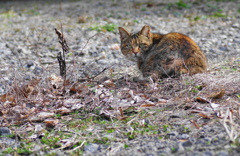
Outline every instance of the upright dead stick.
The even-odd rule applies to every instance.
[[[60,69],[60,74],[64,79],[65,81],[66,79],[66,65],[65,54],[69,52],[69,48],[64,37],[63,33],[62,33],[58,30],[55,28],[55,31],[58,36],[59,42],[61,44],[62,48],[62,53],[60,52],[58,53],[57,58],[59,63]]]
[[[65,89],[66,75],[67,71],[66,70],[66,63],[65,54],[69,53],[69,48],[63,34],[62,27],[62,23],[61,25],[61,30],[62,32],[61,32],[55,28],[55,32],[58,36],[59,43],[61,44],[62,48],[62,52],[59,52],[57,56],[57,58],[59,63],[60,71],[60,75],[63,77],[64,81],[63,93],[65,93]]]

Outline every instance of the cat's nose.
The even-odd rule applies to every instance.
[[[135,56],[138,52],[139,54],[139,49],[137,48],[133,48],[132,51],[133,54],[134,52]]]

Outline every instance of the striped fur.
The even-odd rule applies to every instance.
[[[186,74],[193,75],[193,74],[205,72],[207,68],[207,60],[204,54],[197,45],[194,41],[187,36],[179,33],[173,32],[166,34],[158,34],[150,32],[150,27],[146,25],[142,29],[141,31],[133,35],[123,28],[119,26],[119,30],[121,42],[121,52],[129,59],[138,63],[138,67],[142,72],[144,76],[148,76],[152,74],[157,74],[159,78],[170,77],[177,77],[182,74]]]

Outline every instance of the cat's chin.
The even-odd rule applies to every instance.
[[[127,58],[132,61],[134,62],[138,62],[139,60],[140,58],[141,60],[141,57],[137,55],[128,55]]]
[[[140,57],[129,57],[128,59],[134,62],[138,62],[139,58]]]

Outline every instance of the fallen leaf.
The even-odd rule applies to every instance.
[[[54,75],[56,74],[52,74],[49,78],[50,82],[53,87],[53,88],[57,89],[61,88],[59,87],[63,85],[63,79],[59,76]]]
[[[31,121],[41,121],[47,118],[50,118],[54,116],[55,114],[56,113],[46,112],[40,112],[40,113],[33,115],[28,119]]]
[[[195,122],[197,121],[191,120],[189,121],[196,127],[194,128],[200,129],[200,126]]]
[[[68,114],[72,111],[71,110],[66,108],[67,107],[62,107],[58,109],[57,108],[57,113],[63,115]]]
[[[209,96],[208,97],[208,98],[212,98],[219,99],[223,97],[225,93],[225,89],[221,89],[221,90],[213,93]]]
[[[48,119],[44,120],[44,121],[46,128],[52,129],[53,128],[59,123],[59,119]]]
[[[196,110],[191,110],[190,113],[199,113],[203,110],[199,110],[195,109]]]
[[[155,104],[157,105],[166,104],[168,101],[169,100],[161,99]]]
[[[14,104],[16,104],[16,100],[15,100],[14,96],[8,93],[1,95],[0,96],[0,102],[4,102],[4,103],[8,101],[12,104],[16,105]]]
[[[124,117],[117,117],[119,121],[120,120],[125,120],[130,117],[126,116]]]
[[[144,104],[143,104],[139,107],[153,107],[157,105],[153,104],[150,104],[146,103]]]
[[[26,97],[27,97],[32,94],[34,93],[32,92],[34,92],[36,87],[40,81],[41,79],[42,78],[38,79],[34,79],[30,81],[29,81],[27,85],[23,86],[21,90],[23,95]]]
[[[16,102],[16,98],[15,100],[16,95],[18,97],[24,97],[26,98],[34,92],[36,87],[40,81],[41,79],[41,78],[39,79],[34,79],[28,82],[28,84],[21,87],[20,87],[16,85],[12,91],[11,89],[8,93],[1,95],[0,96],[0,102],[4,102],[8,101],[13,104],[17,103]]]
[[[203,103],[211,103],[209,101],[204,98],[200,97],[196,97],[198,98],[195,98],[194,102],[195,101]]]
[[[90,17],[86,16],[79,16],[78,19],[78,21],[76,22],[81,23],[86,23],[88,19],[89,21]]]
[[[80,93],[84,94],[88,92],[89,91],[89,87],[87,85],[83,84],[74,84],[70,89],[70,93],[76,94],[74,93],[82,94]]]
[[[124,114],[122,108],[120,106],[119,110],[121,118],[122,117],[124,117]]]
[[[206,114],[201,112],[202,113],[197,114],[200,116],[206,119],[211,119],[211,116],[210,116]]]
[[[113,80],[107,80],[103,82],[103,85],[106,87],[115,87],[116,86],[113,82]]]

